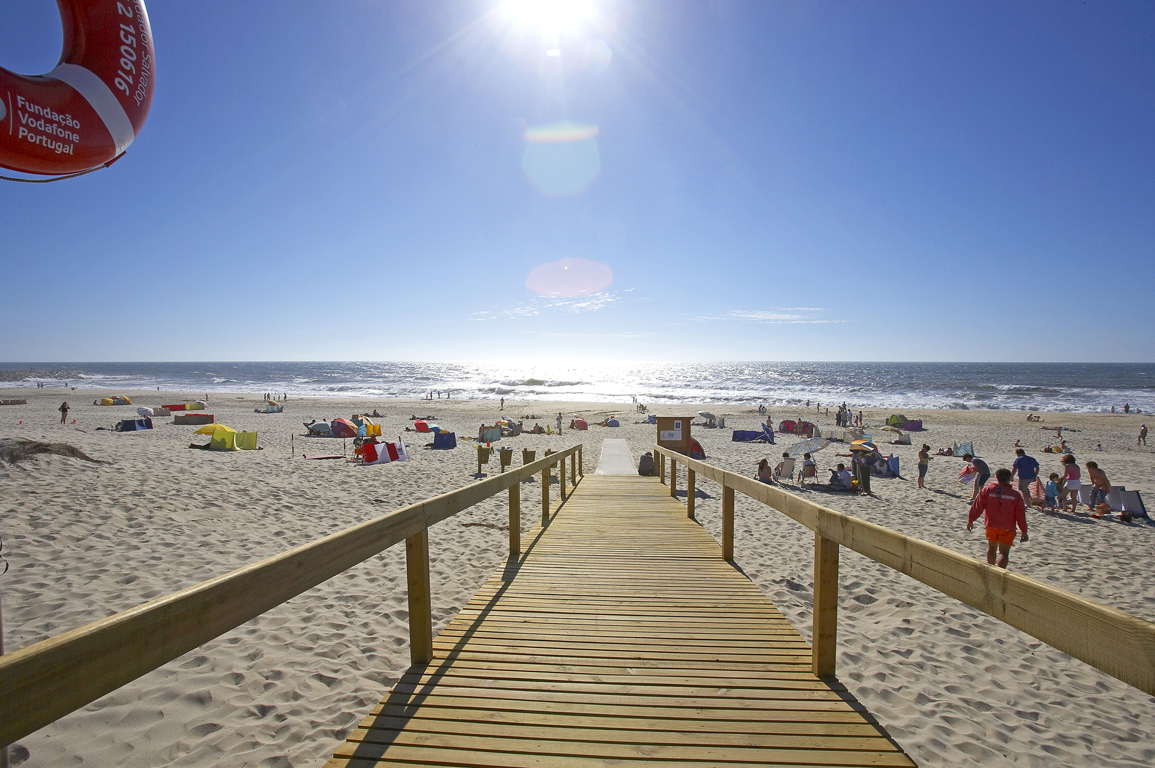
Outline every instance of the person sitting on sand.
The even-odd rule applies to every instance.
[[[1014,543],[1016,524],[1021,531],[1020,542],[1028,542],[1027,523],[1023,498],[1011,485],[1011,471],[1001,467],[996,473],[997,483],[982,490],[972,505],[968,516],[967,531],[973,530],[973,522],[981,515],[985,515],[986,537],[988,541],[987,563],[1006,569],[1009,562],[1009,552]],[[998,559],[996,564],[996,549],[998,554]]]
[[[838,463],[836,469],[831,471],[831,477],[829,483],[833,490],[852,490],[852,478],[850,473],[846,468],[844,463]]]
[[[758,463],[757,467],[756,478],[760,481],[768,484],[773,482],[773,471],[771,468],[767,459],[763,458]]]

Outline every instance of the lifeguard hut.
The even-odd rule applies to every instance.
[[[693,416],[656,416],[657,428],[657,443],[660,447],[669,449],[686,455],[690,453],[691,437],[691,424]]]

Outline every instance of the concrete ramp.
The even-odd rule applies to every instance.
[[[637,475],[637,469],[625,439],[606,439],[603,443],[600,460],[594,475]]]

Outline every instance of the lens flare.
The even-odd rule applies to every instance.
[[[563,197],[579,195],[590,187],[600,173],[600,156],[597,143],[598,130],[596,126],[565,122],[560,122],[527,130],[524,135],[526,144],[522,159],[522,169],[528,179],[539,192],[548,197]]]
[[[526,287],[538,294],[549,297],[566,297],[590,295],[608,288],[612,283],[612,270],[607,264],[581,258],[568,258],[562,260],[536,266],[530,272],[526,282]]]

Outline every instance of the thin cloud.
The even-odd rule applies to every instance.
[[[499,310],[482,310],[473,313],[473,320],[487,320],[510,319],[538,316],[551,310],[569,313],[593,312],[620,301],[620,296],[611,292],[600,292],[594,294],[576,297],[554,298],[543,297],[534,299],[523,305]]]
[[[802,307],[784,307],[761,310],[732,310],[719,314],[698,316],[699,321],[736,321],[763,324],[836,324],[844,321],[817,317],[813,313],[824,312],[824,308]]]

